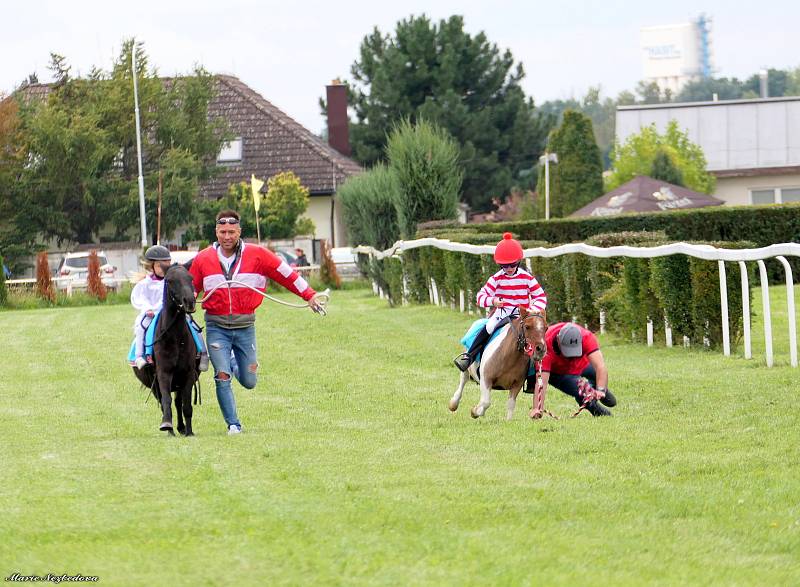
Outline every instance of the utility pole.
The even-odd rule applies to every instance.
[[[147,236],[145,210],[145,201],[142,163],[141,140],[141,132],[140,113],[138,97],[138,90],[136,56],[136,44],[135,39],[132,42],[132,71],[134,90],[135,112],[136,135],[138,166],[138,180],[139,202],[141,233],[141,244],[144,249],[148,245]]]
[[[546,151],[539,159],[539,163],[545,165],[545,219],[550,220],[550,209],[549,186],[549,162],[558,163],[558,158],[556,153],[549,153]]]

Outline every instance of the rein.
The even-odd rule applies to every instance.
[[[230,291],[232,283],[245,287],[274,302],[293,308],[304,308],[309,307],[309,303],[299,304],[287,302],[274,297],[267,294],[249,284],[234,279],[230,279],[220,283],[215,286],[206,293],[202,299],[197,301],[201,304],[208,300],[213,293],[219,288],[226,285]],[[327,315],[326,307],[330,299],[330,290],[329,288],[324,291],[317,294],[317,296],[320,307],[319,313],[323,315]]]

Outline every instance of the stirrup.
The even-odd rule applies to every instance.
[[[466,372],[473,361],[469,356],[468,353],[463,353],[456,357],[453,362],[458,369],[462,372]]]

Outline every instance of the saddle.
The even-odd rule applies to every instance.
[[[157,311],[145,332],[144,345],[145,350],[144,353],[145,357],[153,355],[153,348],[157,324],[159,320],[161,311]],[[186,315],[186,321],[193,338],[198,353],[202,352],[205,348],[201,336],[201,329]],[[135,340],[132,342],[128,357],[128,362],[133,363],[136,357],[135,348]]]
[[[461,339],[460,342],[464,347],[466,352],[470,348],[479,331],[484,328],[489,319],[476,319]],[[512,317],[507,317],[500,320],[486,345],[487,346],[498,336],[502,329],[512,321]],[[533,362],[530,362],[528,375],[534,375],[536,371]],[[476,360],[479,369],[482,353],[477,356]]]

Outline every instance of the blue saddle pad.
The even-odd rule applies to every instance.
[[[145,333],[145,337],[144,341],[145,347],[145,356],[153,355],[153,347],[156,329],[161,311],[159,310],[154,316]],[[195,343],[198,352],[205,352],[205,346],[199,329],[192,322],[187,315],[186,320]],[[131,345],[128,357],[129,362],[135,361],[135,339]]]
[[[465,351],[469,349],[476,337],[479,331],[484,328],[489,319],[476,319],[461,339],[460,343],[465,347]],[[499,335],[503,328],[497,328],[491,336],[487,345]],[[536,372],[532,361],[529,368],[529,375],[534,375]],[[482,353],[477,356],[478,363],[480,363]]]

